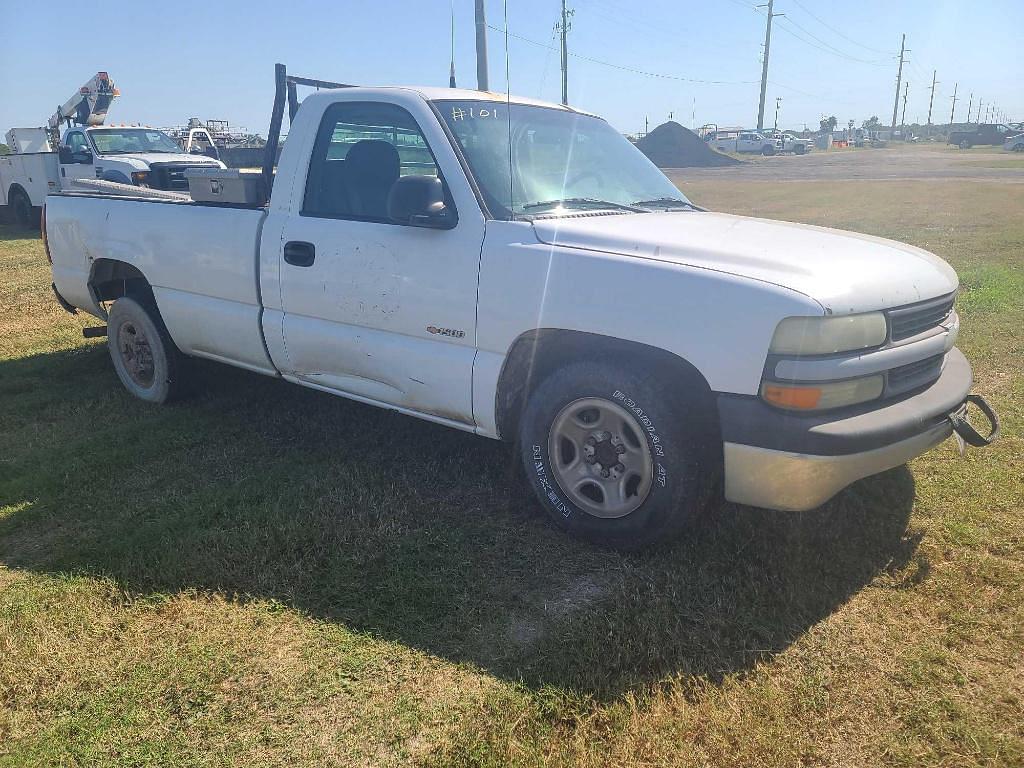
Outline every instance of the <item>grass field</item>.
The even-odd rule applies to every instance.
[[[1021,766],[1024,753],[1024,183],[890,182],[731,183],[725,174],[683,188],[707,207],[856,229],[911,242],[946,257],[961,273],[962,348],[976,366],[977,386],[1001,412],[1005,437],[995,447],[960,458],[949,442],[905,467],[859,483],[816,512],[794,515],[716,504],[706,525],[689,539],[641,556],[625,556],[570,541],[545,522],[515,477],[512,452],[502,445],[235,370],[204,365],[198,396],[172,408],[152,408],[132,399],[119,387],[103,345],[81,339],[82,320],[64,314],[49,295],[49,276],[40,241],[0,229],[0,765],[388,765]]]

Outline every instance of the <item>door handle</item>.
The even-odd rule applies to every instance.
[[[315,248],[312,243],[300,241],[291,241],[284,244],[283,256],[284,260],[289,264],[300,267],[308,267],[313,265],[315,258]]]

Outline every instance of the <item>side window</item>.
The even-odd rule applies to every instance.
[[[89,150],[84,134],[77,131],[68,134],[67,140],[67,144],[73,153]]]
[[[368,102],[341,102],[328,107],[321,122],[311,157],[302,210],[302,215],[387,222],[387,198],[393,184],[402,176],[413,175],[440,176],[434,158],[412,115],[397,105]]]

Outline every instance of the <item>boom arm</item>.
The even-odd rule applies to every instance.
[[[48,130],[50,134],[52,146],[56,147],[59,143],[59,130],[62,123],[93,126],[102,125],[108,110],[114,98],[118,97],[120,93],[106,72],[100,71],[77,91],[77,93],[65,102],[48,120]]]

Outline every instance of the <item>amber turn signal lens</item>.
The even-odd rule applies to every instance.
[[[762,395],[766,401],[780,407],[792,409],[813,409],[817,407],[821,398],[821,389],[816,387],[801,387],[785,386],[766,383],[763,388]]]

